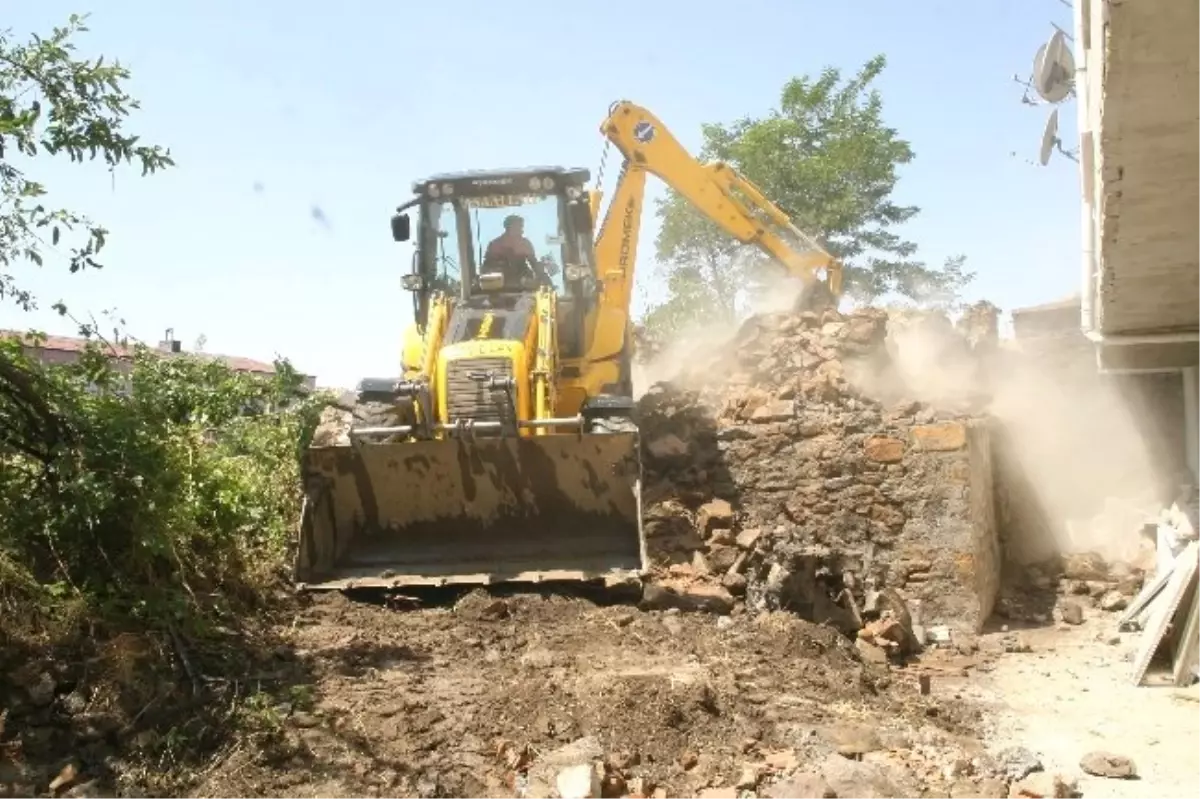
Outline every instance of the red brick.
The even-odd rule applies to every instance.
[[[914,427],[912,433],[915,448],[920,451],[952,451],[964,448],[966,444],[966,429],[964,425],[957,423],[944,423],[940,424]]]
[[[902,460],[904,451],[904,443],[898,439],[886,437],[873,437],[866,440],[864,447],[866,457],[870,460],[882,463],[895,463]]]

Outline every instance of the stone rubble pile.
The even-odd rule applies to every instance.
[[[648,546],[660,573],[646,603],[727,610],[742,602],[753,611],[788,609],[852,634],[877,615],[870,607],[884,588],[898,589],[908,603],[919,607],[926,623],[976,629],[990,612],[999,581],[999,556],[992,510],[987,439],[969,395],[937,408],[921,402],[893,368],[895,352],[887,312],[869,308],[844,315],[836,311],[759,315],[748,320],[726,346],[696,355],[672,382],[653,385],[638,402],[643,435],[644,505]],[[950,330],[936,358],[970,356],[970,343]]]
[[[1027,566],[1008,577],[997,601],[995,610],[998,617],[1011,621],[1033,624],[1047,624],[1057,620],[1072,625],[1081,625],[1094,609],[1112,613],[1122,612],[1141,589],[1148,573],[1154,572],[1152,563],[1149,568],[1120,561],[1106,561],[1098,552],[1067,553],[1043,564]]]

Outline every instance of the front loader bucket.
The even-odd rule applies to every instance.
[[[309,588],[398,587],[402,586],[603,579],[639,572],[646,566],[640,509],[640,458],[637,432],[390,443],[367,443],[309,448],[302,468],[306,494],[295,571],[296,581]]]

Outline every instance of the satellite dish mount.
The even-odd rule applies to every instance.
[[[1043,167],[1048,164],[1052,154],[1056,150],[1061,154],[1073,161],[1077,162],[1078,160],[1075,154],[1063,148],[1061,139],[1058,135],[1058,107],[1051,111],[1044,129],[1039,154],[1039,162]]]
[[[1031,80],[1032,87],[1044,102],[1052,104],[1060,103],[1073,93],[1073,87],[1075,71],[1075,61],[1065,33],[1057,28],[1047,43],[1040,47],[1035,55]]]

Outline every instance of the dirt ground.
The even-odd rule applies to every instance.
[[[993,670],[977,674],[964,694],[988,708],[984,739],[992,750],[1021,745],[1038,754],[1046,769],[1077,777],[1080,790],[1085,797],[1192,797],[1200,795],[1200,772],[1195,754],[1200,750],[1200,729],[1196,687],[1186,690],[1155,683],[1153,669],[1145,686],[1131,685],[1132,655],[1138,645],[1138,634],[1117,635],[1115,616],[1095,613],[1078,627],[1061,625],[1020,632],[1031,652],[1010,654],[996,661]],[[1100,778],[1082,773],[1079,764],[1083,755],[1097,749],[1130,757],[1137,765],[1138,780]]]
[[[1138,636],[1114,634],[1116,616],[1091,607],[1082,626],[1053,625],[956,639],[903,665],[879,663],[840,633],[782,612],[759,615],[653,611],[552,593],[499,596],[479,591],[431,606],[355,601],[337,594],[302,596],[262,634],[261,658],[240,679],[239,724],[229,724],[213,757],[165,757],[156,765],[134,754],[142,746],[161,753],[199,740],[193,727],[220,726],[233,710],[195,708],[195,725],[180,717],[127,741],[43,720],[72,696],[65,694],[35,713],[0,714],[9,731],[31,745],[43,733],[66,738],[45,751],[74,755],[78,769],[57,789],[47,787],[68,768],[53,757],[15,771],[0,757],[0,796],[172,795],[184,788],[192,796],[422,796],[545,797],[562,795],[556,781],[575,765],[602,781],[595,795],[661,797],[910,796],[1016,796],[1005,752],[1019,746],[1051,773],[1074,779],[1083,797],[1196,796],[1198,783],[1195,753],[1200,745],[1195,691],[1129,685],[1130,653]],[[1107,779],[1083,774],[1079,760],[1096,749],[1133,758],[1140,780]]]
[[[624,605],[601,607],[579,598],[533,595],[498,598],[476,591],[450,607],[406,611],[352,602],[337,595],[312,598],[297,614],[289,631],[298,656],[308,662],[315,680],[312,695],[280,709],[281,728],[268,747],[236,745],[215,761],[198,784],[196,795],[333,796],[486,796],[549,795],[537,765],[565,745],[590,737],[606,767],[605,795],[653,794],[677,796],[736,795],[735,787],[769,796],[772,783],[840,750],[846,763],[872,759],[906,761],[905,770],[887,775],[906,795],[947,794],[940,775],[943,765],[972,748],[980,718],[968,702],[920,695],[915,672],[864,663],[845,636],[782,613],[755,617],[642,611]]]

